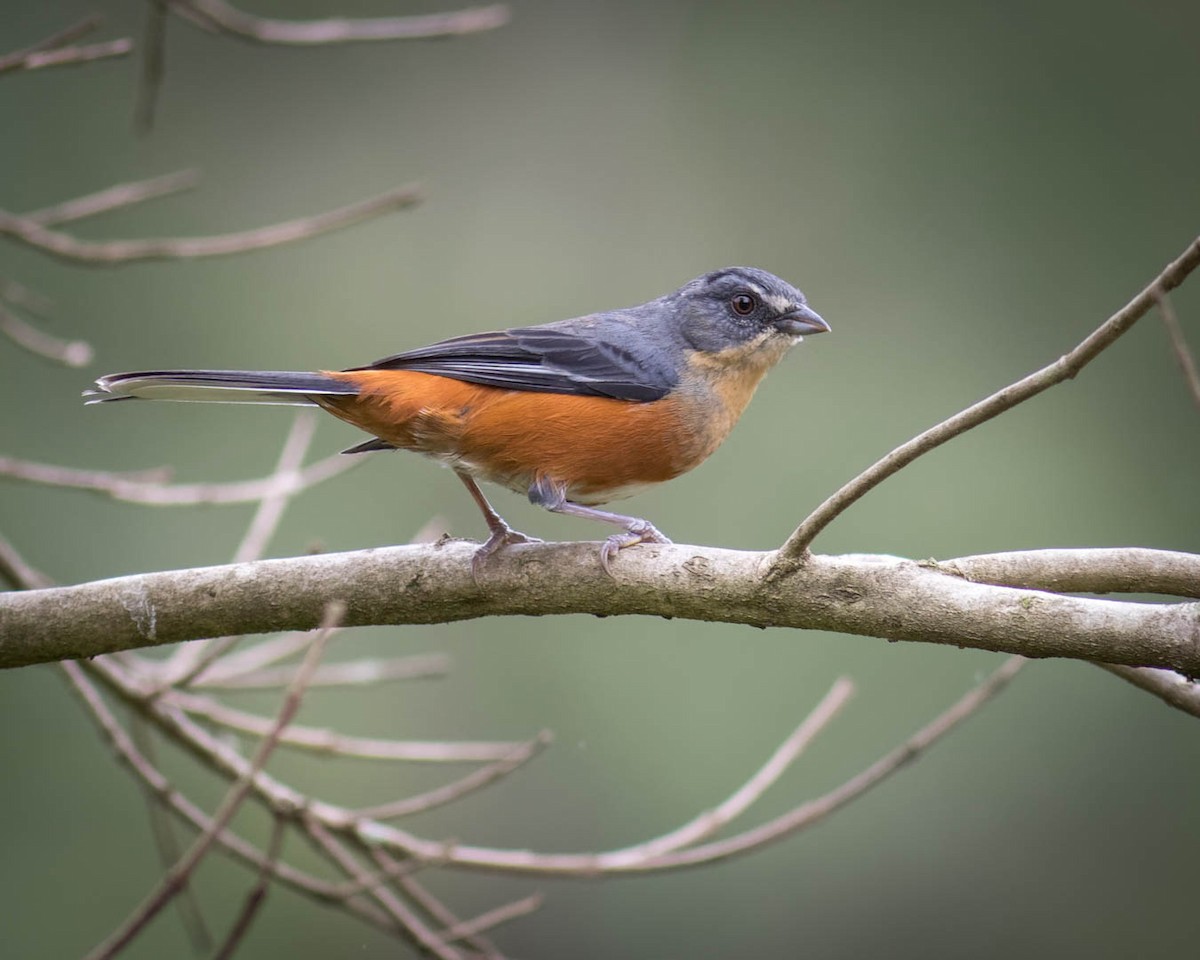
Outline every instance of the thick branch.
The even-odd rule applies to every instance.
[[[1087,548],[1083,549],[1048,549],[988,554],[961,558],[936,564],[937,568],[975,582],[1057,592],[1092,593],[1146,593],[1200,599],[1200,556],[1181,552],[1141,548]]]
[[[763,576],[777,555],[678,545],[643,545],[622,553],[613,580],[599,568],[596,543],[519,545],[490,560],[478,585],[470,574],[473,543],[454,541],[437,545],[417,545],[131,576],[75,586],[0,595],[0,668],[216,636],[315,628],[329,599],[347,601],[346,626],[446,622],[491,615],[634,614],[820,630],[968,647],[1040,657],[1061,657],[1172,669],[1189,676],[1200,675],[1200,603],[1149,604],[1085,598],[975,583],[909,560],[872,555],[816,556],[790,579],[768,582]]]

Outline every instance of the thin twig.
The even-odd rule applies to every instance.
[[[125,473],[77,469],[0,456],[0,477],[48,486],[101,492],[119,501],[158,506],[227,505],[258,501],[272,491],[285,490],[289,494],[298,493],[349,470],[363,461],[362,457],[347,457],[336,454],[313,463],[289,476],[285,483],[273,475],[250,480],[208,483],[168,484],[163,481],[170,475],[169,467]]]
[[[443,942],[450,943],[472,937],[523,916],[529,915],[539,909],[545,900],[541,893],[535,893],[527,897],[498,907],[465,921],[460,922],[442,931],[440,936]]]
[[[325,729],[295,725],[291,725],[280,734],[280,744],[328,755],[357,757],[363,759],[427,763],[501,762],[525,749],[535,742],[489,741],[411,741],[353,737]],[[171,690],[163,698],[172,705],[227,729],[262,737],[270,729],[271,719],[259,715],[235,709],[208,697]]]
[[[14,343],[33,354],[70,367],[84,367],[93,360],[93,349],[87,342],[80,340],[67,341],[49,334],[41,330],[0,304],[0,331]]]
[[[8,63],[22,61],[30,54],[58,48],[71,44],[98,29],[102,24],[104,18],[98,14],[91,14],[77,22],[29,46],[0,57],[0,70],[4,69]]]
[[[196,839],[185,855],[169,870],[156,888],[118,929],[88,955],[90,960],[107,960],[119,953],[176,894],[212,845],[218,833],[227,826],[244,799],[249,795],[255,777],[262,769],[278,742],[280,733],[291,721],[299,708],[308,678],[318,663],[330,631],[344,616],[344,604],[329,602],[322,626],[316,633],[302,669],[287,692],[272,729],[261,742],[242,775],[233,784],[213,816],[210,828]]]
[[[1027,661],[1020,656],[1013,656],[981,683],[902,744],[860,773],[833,790],[759,827],[720,841],[671,853],[636,865],[633,869],[644,871],[672,869],[710,863],[763,847],[815,823],[854,800],[910,762],[970,716],[1002,690]]]
[[[0,235],[6,235],[51,255],[70,262],[99,266],[110,266],[145,260],[184,259],[228,255],[290,243],[349,226],[367,219],[414,205],[420,198],[418,187],[412,185],[394,189],[380,195],[315,215],[291,220],[256,229],[220,235],[183,238],[159,238],[97,242],[81,240],[69,234],[48,229],[35,221],[0,210]]]
[[[23,218],[45,227],[83,219],[124,207],[191,189],[198,183],[200,175],[198,170],[187,169],[143,180],[117,184],[97,192],[24,214]]]
[[[713,844],[672,852],[648,861],[632,862],[619,850],[616,863],[605,853],[549,854],[473,846],[453,841],[431,841],[390,825],[358,818],[353,811],[327,803],[314,801],[261,770],[251,781],[255,794],[270,811],[290,813],[303,809],[305,818],[353,842],[359,850],[394,852],[418,866],[441,866],[529,875],[551,875],[581,877],[675,869],[739,854],[770,843],[820,819],[872,787],[907,763],[998,693],[1022,665],[1023,657],[1011,657],[994,674],[901,746],[829,794],[805,804],[785,816],[756,829]],[[208,767],[236,780],[246,775],[248,763],[240,754],[164,702],[145,702],[126,680],[102,658],[89,662],[87,668],[105,680],[112,690],[152,719],[179,744]]]
[[[129,52],[133,43],[127,39],[81,47],[66,47],[71,43],[96,30],[104,20],[100,15],[92,15],[24,49],[0,56],[0,73],[80,62],[86,62],[108,56],[119,56]]]
[[[17,589],[35,589],[53,586],[53,580],[26,562],[18,550],[0,533],[0,576],[13,587]]]
[[[834,718],[854,693],[854,684],[847,677],[838,679],[818,704],[761,768],[723,803],[675,829],[650,841],[605,854],[606,863],[616,867],[624,863],[641,863],[654,860],[672,851],[691,846],[715,833],[744,813],[791,765],[795,760]]]
[[[1131,301],[1068,353],[1053,363],[1006,387],[938,424],[896,448],[829,497],[806,518],[782,546],[768,576],[773,577],[790,573],[803,561],[813,540],[832,521],[873,488],[924,454],[1059,383],[1072,378],[1130,328],[1157,303],[1166,292],[1178,286],[1200,263],[1200,238],[1196,238],[1181,255]]]
[[[399,818],[430,810],[447,804],[486,787],[512,773],[542,752],[552,739],[549,731],[541,731],[535,739],[519,746],[509,757],[483,767],[457,780],[436,789],[385,804],[358,810],[355,815],[365,819],[384,820]]]
[[[261,557],[278,526],[294,489],[294,481],[317,429],[315,411],[303,410],[296,414],[271,477],[272,485],[267,489],[233,558],[235,563],[252,561]],[[181,645],[160,669],[161,682],[159,692],[167,686],[186,686],[241,641],[240,636],[227,636]],[[278,686],[286,686],[290,679]]]
[[[345,845],[332,835],[316,817],[308,816],[303,819],[303,828],[316,847],[345,872],[347,876],[361,883],[368,884],[365,888],[410,936],[413,942],[442,960],[462,960],[462,954],[457,950],[443,943],[435,932],[423,922],[421,918],[380,881],[372,883],[370,874],[355,858]]]
[[[243,563],[261,558],[278,527],[290,498],[297,492],[297,478],[317,427],[317,415],[315,410],[305,409],[297,413],[287,436],[271,478],[273,482],[262,498],[249,527],[233,558],[233,563]]]
[[[401,680],[442,678],[449,672],[449,659],[445,654],[433,653],[385,658],[372,658],[322,665],[313,677],[310,686],[315,687],[366,685]],[[296,667],[286,666],[247,672],[234,678],[212,680],[203,674],[191,685],[196,688],[235,690],[268,689],[286,686],[296,671]]]
[[[79,665],[74,662],[64,662],[60,667],[69,685],[116,754],[120,764],[179,817],[202,832],[210,831],[212,819],[176,790],[162,773],[136,750],[128,736],[115,719]],[[392,923],[378,908],[345,899],[342,888],[296,869],[283,862],[273,864],[261,850],[226,829],[217,832],[217,842],[231,855],[255,870],[270,870],[275,879],[297,891],[322,902],[345,907],[380,929],[392,931]]]
[[[39,293],[30,289],[15,281],[6,279],[0,279],[0,299],[5,301],[12,306],[18,307],[37,317],[44,318],[53,310],[53,303],[50,299]]]
[[[1156,696],[1169,705],[1193,716],[1200,717],[1200,682],[1186,677],[1174,671],[1143,667],[1130,667],[1122,665],[1100,663],[1096,665],[1130,683]]]
[[[141,134],[149,133],[153,126],[156,106],[165,71],[165,49],[167,10],[167,0],[149,0],[146,7],[142,49],[142,60],[134,114],[134,127]]]
[[[160,795],[147,785],[142,784],[149,823],[162,870],[166,870],[179,860],[183,852],[174,831],[174,825]],[[196,952],[207,953],[212,947],[212,938],[202,913],[194,885],[186,879],[175,902],[182,923]],[[130,736],[133,743],[150,764],[157,766],[154,746],[147,719],[135,713],[130,724]]]
[[[194,687],[208,685],[219,686],[225,681],[233,681],[244,674],[253,672],[287,657],[305,648],[309,641],[308,633],[301,631],[294,631],[265,639],[251,646],[227,654],[207,667],[204,672],[196,677],[190,685]]]
[[[1200,409],[1200,372],[1185,339],[1182,328],[1168,294],[1164,291],[1158,295],[1158,306],[1175,354],[1194,402]]]
[[[398,861],[383,850],[373,849],[368,853],[381,869],[381,873],[422,909],[431,920],[445,929],[455,928],[461,921],[457,915],[413,876],[414,861]],[[505,960],[497,946],[480,931],[470,931],[458,938],[477,950],[487,960]],[[442,940],[450,942],[443,934]]]
[[[175,0],[171,5],[176,11],[190,10],[225,32],[257,43],[293,45],[319,45],[363,41],[379,41],[432,38],[463,35],[495,29],[506,24],[510,16],[508,7],[502,4],[437,14],[369,19],[351,19],[339,18],[305,21],[271,19],[248,14],[220,0]]]
[[[53,67],[79,65],[106,59],[119,58],[127,55],[133,50],[133,41],[128,37],[89,45],[72,47],[28,54],[14,65],[0,64],[0,73],[24,70],[28,71]]]
[[[241,910],[225,939],[214,955],[214,960],[226,960],[233,956],[266,898],[275,867],[281,855],[286,826],[286,821],[277,815],[273,820],[271,837],[266,850],[266,860],[259,874],[255,885],[248,894]]]

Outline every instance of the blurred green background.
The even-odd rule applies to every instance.
[[[0,79],[0,206],[25,211],[136,178],[199,165],[201,189],[71,227],[86,238],[224,233],[319,211],[416,179],[428,190],[422,206],[309,242],[233,258],[86,270],[5,244],[0,272],[55,299],[54,333],[90,340],[97,358],[86,372],[40,362],[0,340],[0,453],[77,467],[132,469],[173,463],[181,480],[242,479],[269,471],[291,419],[286,410],[149,404],[83,409],[78,392],[98,373],[167,365],[293,369],[348,366],[449,335],[638,303],[730,262],[764,266],[801,286],[834,333],[805,343],[769,378],[731,440],[700,470],[628,503],[678,541],[760,549],[778,544],[813,504],[899,441],[1068,350],[1183,250],[1200,225],[1200,4],[1178,2],[550,3],[517,1],[509,27],[456,41],[302,49],[261,48],[213,37],[173,18],[157,129],[146,138],[131,133],[136,59]],[[1174,957],[1195,948],[1200,729],[1152,698],[1081,663],[1034,663],[1003,697],[921,760],[828,822],[769,850],[710,869],[589,884],[446,875],[434,887],[464,914],[540,889],[548,905],[497,935],[513,957]],[[841,782],[901,740],[1000,661],[986,654],[838,636],[635,619],[546,618],[361,631],[336,642],[333,657],[444,650],[455,659],[450,679],[307,697],[301,720],[364,735],[514,739],[550,727],[557,744],[521,776],[407,826],[427,836],[549,851],[596,851],[649,839],[721,800],[760,764],[839,674],[860,684],[855,702],[749,817],[755,823]],[[1139,545],[1199,551],[1200,425],[1157,316],[1150,316],[1078,379],[928,456],[864,500],[820,537],[818,550],[942,557],[1045,546]],[[0,673],[0,925],[7,957],[80,956],[123,918],[160,875],[141,798],[50,667]],[[0,481],[0,529],[37,566],[64,582],[228,560],[252,508],[153,509]],[[296,500],[271,555],[402,542],[435,514],[463,537],[483,533],[473,505],[449,475],[413,456],[378,457]],[[242,955],[395,957],[393,942],[339,914],[277,889]],[[310,761],[281,750],[270,769],[336,802],[374,803],[441,782],[452,771]],[[7,1],[0,22],[0,50],[20,48],[97,9],[110,18],[104,35],[141,34],[138,3]],[[217,855],[196,877],[210,923],[224,930],[253,878]],[[520,529],[552,538],[595,538],[595,526],[550,516],[501,491],[495,504]],[[292,17],[427,12],[428,4],[256,2],[254,12]],[[127,955],[148,958],[189,954],[177,917],[167,912]],[[213,805],[222,787],[167,751],[163,765],[200,801]],[[314,457],[358,441],[360,435],[333,420],[320,424]],[[1200,279],[1174,301],[1199,350]],[[263,819],[247,813],[238,828],[263,841]],[[241,695],[236,704],[269,711],[274,697]]]

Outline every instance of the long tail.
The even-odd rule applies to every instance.
[[[313,395],[353,395],[359,392],[354,384],[321,373],[274,371],[185,370],[120,373],[104,376],[96,380],[96,388],[83,392],[86,404],[129,399],[148,399],[182,401],[308,405],[314,404]]]

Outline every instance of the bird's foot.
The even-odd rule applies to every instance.
[[[656,529],[652,524],[644,520],[637,520],[623,532],[609,536],[603,543],[600,553],[600,563],[606,574],[615,579],[611,566],[611,560],[622,549],[641,543],[671,544],[672,541]]]
[[[513,529],[501,520],[497,525],[493,526],[489,538],[477,550],[471,559],[471,571],[473,579],[478,586],[480,574],[486,561],[494,554],[505,547],[512,545],[526,543],[535,544],[544,542],[541,539],[529,536]]]

